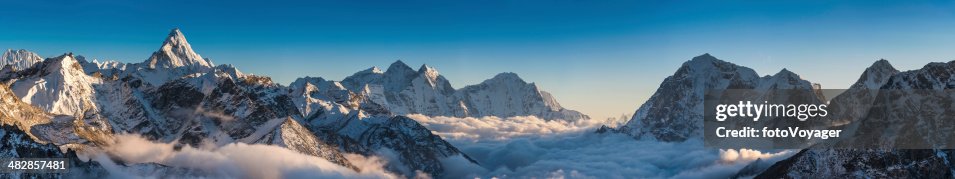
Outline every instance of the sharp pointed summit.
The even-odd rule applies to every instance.
[[[891,65],[888,60],[884,59],[881,59],[874,62],[872,66],[887,67],[895,69]]]
[[[419,67],[418,73],[424,75],[428,78],[432,80],[436,79],[439,75],[439,72],[433,67],[428,66],[423,64],[420,68]]]
[[[429,66],[426,64],[422,64],[419,68],[418,72],[421,73],[427,72],[430,71],[435,71],[437,70],[430,66]]]
[[[400,91],[407,87],[416,76],[417,72],[400,60],[398,60],[390,65],[388,69],[384,73],[383,83],[387,91]]]
[[[882,85],[886,83],[891,76],[900,72],[892,66],[888,61],[884,59],[880,59],[874,63],[864,71],[857,81],[852,85],[852,88],[875,89],[879,89]]]
[[[798,75],[791,71],[785,68],[784,68],[779,71],[779,72],[772,76],[779,77],[787,77],[797,79],[801,78]]]
[[[704,53],[704,54],[697,56],[691,59],[691,61],[698,61],[702,60],[707,61],[711,61],[718,60],[717,58],[713,56],[708,53]]]
[[[402,72],[413,71],[413,69],[401,60],[397,60],[389,66],[389,67],[386,71],[386,73],[390,72],[394,73],[395,72]]]
[[[717,58],[707,53],[701,55],[693,57],[692,59],[683,63],[680,70],[677,71],[677,73],[705,72],[710,71],[721,71],[726,72],[735,71],[739,66],[730,62],[724,61]],[[755,72],[750,69],[744,68],[745,73]]]
[[[196,68],[211,68],[213,64],[196,53],[193,50],[183,34],[178,28],[173,28],[158,51],[154,52],[150,58],[145,61],[149,68],[173,68],[186,66]]]

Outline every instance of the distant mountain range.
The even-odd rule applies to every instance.
[[[443,178],[449,170],[443,161],[451,158],[462,159],[478,166],[475,160],[416,121],[405,116],[411,114],[457,117],[497,117],[534,116],[548,120],[578,121],[590,119],[587,115],[562,107],[551,94],[511,73],[502,73],[480,83],[456,89],[433,67],[422,65],[416,70],[401,61],[393,62],[385,71],[375,67],[360,71],[339,81],[313,77],[299,78],[287,86],[273,83],[269,77],[245,74],[232,65],[217,65],[195,52],[179,29],[173,29],[156,52],[141,63],[101,62],[70,53],[44,59],[28,50],[6,50],[0,60],[0,138],[0,158],[60,157],[69,159],[76,172],[100,174],[109,172],[100,163],[79,159],[78,154],[112,145],[119,134],[138,134],[153,141],[174,143],[178,146],[225,145],[233,143],[263,144],[280,146],[296,152],[326,159],[334,164],[356,171],[362,170],[344,154],[378,155],[381,151],[393,151],[397,162],[387,165],[388,170],[410,177],[419,175],[417,171]],[[705,91],[717,89],[749,89],[765,91],[778,89],[805,90],[819,99],[852,106],[883,103],[871,89],[907,89],[946,90],[955,88],[955,62],[929,64],[918,70],[899,72],[883,59],[872,64],[846,92],[829,99],[818,92],[821,87],[786,69],[771,75],[759,76],[754,70],[703,54],[686,62],[672,75],[666,78],[654,94],[639,107],[627,123],[616,128],[602,127],[597,132],[626,134],[638,140],[679,142],[703,137],[703,99]],[[780,178],[822,177],[827,178],[932,178],[953,176],[954,150],[862,150],[809,148],[767,167],[758,160],[737,173],[735,177]],[[866,110],[843,110],[832,115],[837,116],[831,125],[843,125],[863,129],[898,123],[897,119],[938,120],[913,114],[905,105],[886,104],[878,109],[898,116],[877,116]],[[141,163],[124,166],[166,177],[196,176],[194,171],[151,163]],[[60,174],[11,173],[1,175],[16,177],[67,177]],[[940,105],[930,107],[950,112],[950,106]]]
[[[232,65],[217,65],[195,52],[179,29],[173,29],[157,51],[142,63],[101,62],[70,53],[46,59],[26,50],[7,50],[0,60],[3,102],[0,106],[4,109],[1,118],[7,130],[19,130],[29,142],[5,143],[0,149],[10,151],[22,147],[19,143],[41,146],[53,145],[73,151],[83,151],[113,144],[117,133],[134,133],[161,142],[175,142],[181,145],[197,146],[209,143],[223,145],[236,142],[277,145],[302,153],[323,158],[356,171],[361,170],[343,156],[344,152],[371,155],[385,149],[397,152],[398,163],[390,165],[388,169],[413,177],[417,170],[439,178],[446,171],[441,161],[451,157],[462,157],[474,163],[468,156],[415,121],[401,115],[418,114],[433,116],[472,117],[495,116],[499,117],[534,116],[550,120],[579,120],[590,118],[579,112],[563,108],[553,97],[533,83],[526,82],[513,73],[502,73],[480,84],[454,89],[436,69],[425,65],[415,71],[401,61],[394,62],[385,72],[375,67],[359,72],[340,81],[333,81],[315,77],[300,78],[288,86],[273,83],[269,77],[244,74]],[[171,169],[156,165],[142,168],[165,171],[163,176],[189,176],[181,169]],[[95,163],[77,169],[102,171]],[[24,155],[7,152],[0,157],[19,157]],[[407,166],[411,171],[404,171],[397,166]]]
[[[701,139],[703,119],[703,96],[706,90],[731,89],[754,89],[758,90],[791,89],[812,91],[820,89],[819,85],[804,80],[794,73],[785,69],[772,76],[758,76],[752,69],[720,60],[708,54],[704,54],[684,63],[673,75],[666,78],[651,98],[638,108],[630,121],[618,128],[602,127],[596,131],[602,133],[610,132],[627,134],[639,140],[684,141],[692,138]],[[865,70],[858,80],[846,91],[830,99],[836,112],[830,126],[862,128],[854,131],[878,131],[891,127],[897,128],[914,122],[901,120],[922,120],[929,124],[931,120],[951,120],[935,118],[951,115],[921,115],[927,112],[952,114],[955,110],[943,102],[931,103],[936,106],[910,105],[912,101],[899,102],[887,99],[877,100],[878,89],[910,89],[943,91],[955,88],[955,61],[944,63],[931,63],[920,69],[900,73],[885,60],[878,60]],[[764,168],[756,167],[759,159],[738,173],[736,177],[777,178],[950,178],[954,175],[955,150],[924,149],[917,150],[840,149],[810,148],[801,151],[793,156]],[[921,141],[924,136],[916,138],[898,138],[899,142]],[[879,106],[879,112],[869,113],[870,106]],[[944,138],[950,134],[933,134]],[[819,94],[819,99],[828,99]]]

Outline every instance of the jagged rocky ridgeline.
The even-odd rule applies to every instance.
[[[849,111],[843,116],[851,121],[848,125],[858,128],[856,132],[867,132],[889,130],[894,130],[912,123],[936,123],[932,120],[952,120],[939,118],[947,115],[924,115],[927,114],[953,114],[953,109],[942,99],[936,102],[927,103],[910,101],[880,99],[880,95],[872,90],[877,88],[879,93],[901,89],[910,90],[945,91],[955,88],[955,61],[944,63],[929,63],[921,69],[903,72],[896,71],[886,60],[880,60],[870,66],[847,92],[838,96],[833,100],[842,100],[843,104],[875,106],[871,111]],[[785,160],[776,163],[755,178],[778,178],[783,177],[796,178],[807,177],[840,178],[952,178],[955,170],[955,157],[955,150],[947,149],[919,149],[897,150],[861,149],[811,149],[804,149],[797,154]],[[916,137],[899,138],[899,141],[882,141],[885,142],[915,142],[940,138],[951,138],[951,132],[926,134]],[[939,129],[921,129],[924,125],[909,130],[914,131],[939,131]],[[859,140],[864,142],[869,140]]]
[[[675,74],[665,79],[654,95],[639,108],[627,124],[618,128],[601,127],[597,132],[617,132],[631,135],[636,138],[666,141],[679,141],[701,137],[702,123],[702,97],[704,90],[715,89],[804,89],[811,90],[819,88],[785,69],[776,75],[760,77],[751,69],[717,59],[705,53],[685,63]],[[802,150],[789,158],[779,161],[767,167],[764,160],[757,160],[740,171],[733,177],[783,178],[951,178],[955,169],[951,164],[955,162],[955,150],[941,150],[937,149],[913,150],[839,149],[819,149],[811,148]],[[878,101],[878,89],[950,90],[955,87],[955,61],[944,63],[931,63],[918,70],[899,72],[885,60],[878,60],[865,70],[856,82],[846,91],[832,98],[832,116],[831,126],[853,129],[849,132],[866,131],[866,127],[885,127],[897,123],[901,124],[903,119],[939,120],[912,112],[914,107],[901,104],[881,104],[878,113],[895,115],[889,116],[870,113],[868,106],[892,101]],[[943,102],[938,106],[918,106],[919,109],[943,109],[935,112],[950,114],[952,109],[945,107]],[[943,133],[928,138],[951,137]]]
[[[365,111],[377,113],[388,113],[396,115],[421,114],[432,116],[473,117],[495,116],[496,117],[535,116],[546,119],[574,120],[589,119],[589,117],[579,112],[561,107],[550,93],[542,90],[534,83],[527,83],[513,73],[502,73],[477,85],[472,85],[459,89],[453,89],[450,83],[434,68],[423,64],[418,70],[414,70],[400,60],[391,64],[385,72],[375,67],[355,73],[341,81],[332,81],[316,77],[299,78],[289,86],[295,96],[305,96],[305,100],[296,102],[304,116],[320,118],[326,116],[338,117],[348,111],[325,114],[315,113],[314,109],[329,109],[333,107],[313,102],[317,100],[326,101],[335,101],[353,107],[361,107]],[[320,99],[310,94],[319,94],[329,99]]]
[[[398,158],[387,168],[412,177],[418,171],[441,177],[445,170],[441,160],[458,156],[474,163],[468,156],[415,121],[400,115],[419,114],[434,116],[483,117],[535,116],[551,120],[569,120],[588,119],[586,115],[561,107],[552,96],[533,83],[527,83],[512,73],[503,73],[480,84],[456,89],[434,68],[424,65],[418,70],[413,70],[401,61],[395,62],[385,71],[373,68],[359,72],[341,81],[333,81],[310,77],[300,78],[287,87],[273,83],[269,77],[245,74],[232,65],[217,65],[195,52],[179,29],[173,29],[156,52],[141,63],[100,62],[69,53],[45,59],[25,50],[8,50],[2,57],[3,68],[0,72],[0,82],[5,90],[3,120],[5,124],[17,126],[36,140],[79,151],[111,144],[112,136],[119,133],[134,133],[159,142],[176,142],[180,145],[216,144],[221,145],[237,142],[282,146],[298,152],[323,158],[345,167],[360,170],[343,156],[343,152],[374,155],[384,150],[394,151]]]
[[[806,90],[808,94],[815,94],[817,99],[824,100],[824,96],[815,92],[820,88],[818,84],[814,84],[800,78],[797,74],[785,69],[773,75],[760,77],[754,70],[715,58],[709,54],[703,54],[686,62],[672,75],[666,78],[655,93],[637,109],[630,121],[615,129],[604,127],[599,128],[598,132],[615,132],[627,134],[639,139],[651,139],[663,141],[682,141],[692,138],[702,139],[704,108],[704,96],[707,90],[734,89],[751,89],[760,91],[783,90]]]
[[[10,65],[11,70],[22,70],[30,67],[37,63],[43,62],[43,58],[38,55],[37,54],[23,49],[17,50],[7,49],[0,58],[0,68],[5,66]]]

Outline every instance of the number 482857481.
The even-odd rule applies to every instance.
[[[7,168],[14,170],[48,170],[53,169],[51,170],[65,169],[65,161],[37,161],[31,160],[23,161],[17,160],[13,160],[8,163]]]

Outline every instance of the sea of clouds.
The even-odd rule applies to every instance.
[[[481,169],[454,166],[467,166],[467,161],[459,160],[448,160],[444,162],[450,173],[448,176],[459,177],[463,176],[488,178],[495,177],[524,178],[726,178],[734,175],[742,168],[760,158],[770,164],[794,154],[794,151],[785,150],[765,152],[747,149],[708,149],[703,147],[703,142],[697,139],[680,142],[664,142],[640,140],[621,134],[594,134],[595,129],[602,125],[613,125],[620,121],[598,120],[581,120],[575,121],[545,120],[534,117],[511,117],[507,118],[489,117],[474,118],[430,117],[419,115],[409,115],[480,163]]]
[[[383,168],[388,161],[374,156],[369,157],[353,154],[347,154],[346,158],[362,170],[359,172],[337,165],[325,159],[300,153],[281,147],[270,145],[235,143],[219,146],[211,146],[196,148],[188,146],[177,147],[172,143],[163,143],[148,140],[138,135],[128,134],[122,134],[115,137],[115,143],[98,151],[89,152],[84,158],[88,158],[98,162],[105,168],[112,178],[214,178],[399,178],[399,176],[388,172]]]
[[[478,118],[430,117],[422,115],[409,115],[477,161],[480,165],[475,165],[460,155],[441,160],[446,172],[441,178],[682,178],[728,178],[757,159],[765,160],[762,165],[768,165],[795,154],[790,150],[770,151],[761,151],[746,149],[708,149],[703,147],[703,142],[697,139],[683,142],[663,142],[644,140],[636,140],[629,136],[609,133],[599,134],[593,131],[601,125],[616,126],[624,121],[618,120],[546,120],[533,117],[484,117]],[[115,178],[170,177],[252,178],[404,178],[385,169],[390,166],[400,165],[393,153],[386,150],[378,151],[376,156],[365,156],[354,154],[346,154],[346,158],[362,170],[358,172],[330,162],[322,158],[306,155],[278,146],[236,143],[219,146],[192,147],[152,141],[133,134],[116,135],[115,143],[85,157],[99,162]],[[406,176],[409,171],[402,171]]]

